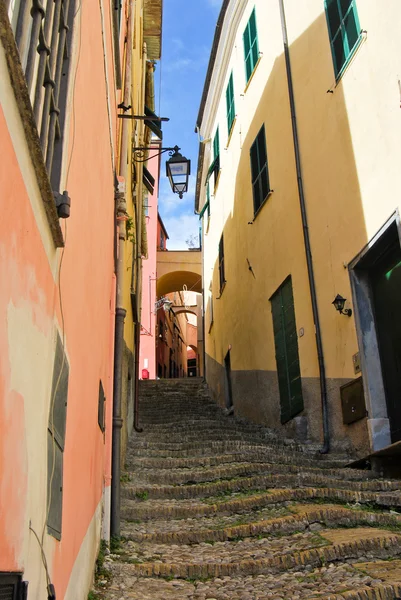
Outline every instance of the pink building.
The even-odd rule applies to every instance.
[[[142,262],[142,293],[141,316],[140,355],[140,359],[139,378],[156,379],[156,321],[155,306],[156,298],[157,260],[157,251],[160,241],[160,227],[158,211],[158,192],[160,169],[160,156],[148,161],[147,167],[155,181],[154,190],[153,194],[149,194],[145,200],[146,228],[147,234],[148,258]],[[159,141],[153,140],[152,146],[161,145]]]

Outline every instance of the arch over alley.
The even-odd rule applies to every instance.
[[[183,291],[185,286],[187,291],[191,291],[201,293],[202,289],[201,250],[187,250],[185,251],[159,251],[157,254],[157,272],[158,276],[157,283],[157,296],[160,297],[172,292]]]

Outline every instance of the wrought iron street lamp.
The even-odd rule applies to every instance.
[[[188,191],[188,186],[190,171],[190,160],[181,155],[178,147],[175,147],[174,152],[166,163],[166,175],[169,179],[173,192],[178,194],[181,199],[184,193]]]
[[[133,150],[134,154],[133,157],[135,162],[145,162],[162,154],[168,151],[170,158],[166,162],[166,174],[169,179],[171,187],[173,192],[178,194],[181,199],[184,193],[188,191],[188,187],[190,171],[190,160],[180,154],[178,146],[162,148],[151,146],[149,147],[134,147]],[[151,151],[152,150],[159,150],[151,156],[146,156],[147,151]]]

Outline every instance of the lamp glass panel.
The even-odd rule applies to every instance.
[[[169,163],[169,167],[172,175],[173,177],[177,175],[186,175],[188,172],[188,163],[189,162],[185,161],[184,162],[180,162],[174,163],[173,162]]]

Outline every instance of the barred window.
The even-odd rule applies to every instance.
[[[69,72],[72,32],[74,21],[76,0],[42,0],[13,0],[9,0],[8,13],[18,49],[41,145],[44,160],[53,190],[59,192],[61,174],[63,141]]]

